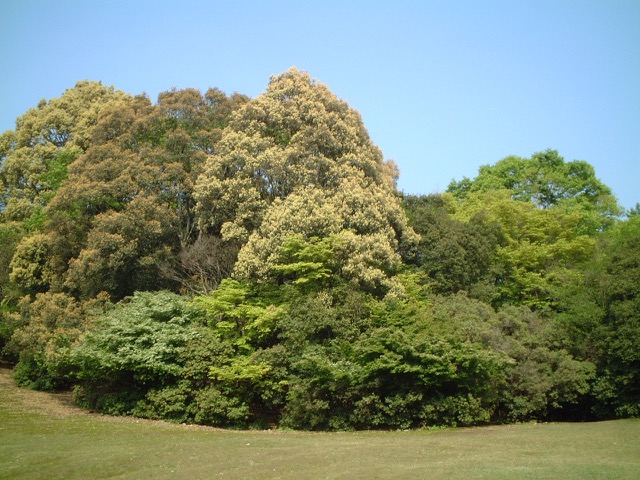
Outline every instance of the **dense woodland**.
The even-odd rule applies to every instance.
[[[415,196],[397,191],[398,168],[374,145],[358,113],[307,74],[293,69],[271,79],[265,92],[256,98],[210,90],[172,90],[160,94],[155,104],[145,95],[133,96],[96,82],[82,81],[55,99],[43,101],[16,120],[16,129],[0,135],[0,348],[19,385],[42,390],[73,389],[78,404],[105,413],[238,428],[351,429],[395,429],[544,420],[585,420],[640,416],[640,207],[626,213],[586,161],[566,161],[553,149],[524,158],[511,156],[480,168],[476,177],[451,182],[445,193]]]

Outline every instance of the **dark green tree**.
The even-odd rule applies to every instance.
[[[600,413],[617,417],[640,416],[640,218],[632,217],[627,221],[620,224],[600,243],[599,258],[604,267],[600,272],[600,276],[594,276],[591,285],[594,299],[601,299],[604,310],[604,317],[601,329],[596,331],[602,357],[600,359],[600,381],[597,386]]]
[[[498,225],[487,222],[481,213],[475,215],[467,222],[454,219],[450,214],[453,210],[451,198],[445,195],[431,195],[427,196],[408,196],[403,199],[403,204],[408,216],[410,224],[419,235],[420,239],[413,262],[426,272],[434,281],[433,289],[438,293],[446,294],[463,290],[486,296],[487,282],[491,282],[490,271],[495,261]]]

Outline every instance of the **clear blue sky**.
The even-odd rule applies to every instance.
[[[548,148],[556,149],[567,160],[581,159],[593,164],[600,179],[610,186],[626,209],[640,201],[640,0],[487,0],[285,1],[281,0],[189,1],[84,0],[70,1],[0,0],[0,49],[3,73],[0,77],[0,131],[14,128],[15,119],[43,98],[53,99],[82,79],[96,80],[133,94],[145,92],[155,101],[159,92],[173,88],[193,87],[204,90],[211,86],[255,96],[265,90],[270,77],[294,66],[311,74],[360,112],[374,142],[400,166],[399,188],[407,193],[431,193],[445,190],[451,180],[475,176],[480,165],[492,164],[510,154],[526,157]]]

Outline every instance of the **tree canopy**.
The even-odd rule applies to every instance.
[[[513,156],[506,157],[495,164],[481,166],[478,175],[472,180],[466,177],[459,181],[452,181],[447,190],[458,198],[464,198],[472,192],[484,192],[504,189],[510,191],[512,199],[531,202],[539,208],[561,207],[572,210],[579,209],[584,217],[585,228],[599,229],[606,228],[622,211],[610,189],[597,178],[593,166],[584,161],[575,160],[567,163],[554,149],[536,153],[529,159]]]
[[[249,278],[264,279],[272,267],[280,246],[288,237],[299,236],[306,239],[340,234],[344,276],[373,286],[389,284],[387,277],[399,266],[401,252],[408,250],[416,236],[407,224],[398,199],[394,194],[397,171],[392,163],[383,161],[383,155],[370,139],[358,113],[305,73],[293,69],[272,79],[266,91],[251,101],[233,117],[220,142],[218,151],[208,159],[196,185],[196,195],[201,225],[222,234],[225,239],[243,242],[235,273]]]
[[[0,205],[5,218],[22,220],[32,214],[34,209],[44,206],[66,177],[66,167],[92,144],[92,131],[100,116],[108,107],[131,97],[125,93],[97,82],[81,81],[75,87],[64,92],[61,97],[49,101],[43,100],[35,107],[17,119],[15,130],[4,132],[0,138],[0,183],[2,190],[0,194]]]
[[[77,403],[105,413],[238,428],[355,429],[471,425],[538,420],[588,420],[640,416],[639,319],[640,225],[637,207],[623,214],[612,193],[586,161],[566,161],[553,149],[524,158],[512,156],[482,167],[475,178],[451,182],[446,193],[406,196],[397,190],[398,169],[372,141],[358,112],[305,72],[292,69],[271,78],[265,91],[254,98],[218,90],[174,89],[161,93],[155,103],[145,95],[130,95],[96,82],[82,81],[56,99],[41,102],[16,120],[16,128],[0,135],[0,356],[14,365],[14,379],[21,385],[42,390],[73,389]]]

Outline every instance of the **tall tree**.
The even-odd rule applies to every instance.
[[[34,209],[45,205],[66,176],[66,167],[92,144],[92,129],[101,115],[109,106],[129,98],[125,93],[103,85],[99,82],[81,81],[76,84],[74,88],[66,90],[61,97],[49,101],[43,100],[37,106],[17,119],[15,131],[8,131],[3,134],[0,141],[0,198],[0,204],[4,204],[4,215],[9,218],[22,220],[30,215]]]
[[[287,237],[300,236],[304,239],[340,234],[344,237],[345,259],[360,265],[344,268],[354,270],[347,276],[371,283],[380,283],[399,262],[399,253],[410,246],[416,237],[406,222],[395,188],[397,172],[393,163],[383,161],[382,153],[372,142],[358,113],[336,97],[327,87],[311,79],[308,74],[292,69],[272,79],[265,93],[254,99],[235,115],[219,144],[217,153],[209,158],[196,186],[200,223],[212,232],[246,243],[240,252],[236,271],[239,275],[264,279],[278,256],[277,250]]]
[[[605,310],[601,329],[594,332],[599,341],[599,349],[602,353],[600,364],[601,381],[597,390],[600,402],[601,413],[618,417],[639,416],[640,412],[640,217],[632,217],[627,221],[620,224],[599,244],[598,256],[602,267],[591,280],[592,299],[600,299]]]
[[[160,94],[157,106],[145,96],[139,96],[117,104],[103,115],[93,131],[93,145],[69,167],[69,178],[61,187],[47,208],[50,219],[46,226],[51,253],[50,264],[57,280],[54,289],[67,289],[86,298],[96,294],[101,288],[118,298],[131,294],[134,290],[163,288],[173,284],[162,277],[162,265],[193,243],[198,236],[194,219],[193,185],[207,154],[213,153],[231,112],[247,100],[241,94],[229,97],[215,88],[203,95],[195,89],[174,90]]]
[[[481,214],[491,224],[496,226],[495,232],[497,236],[498,244],[493,270],[495,290],[492,301],[494,305],[523,303],[541,309],[553,308],[554,296],[552,292],[554,283],[560,281],[566,271],[578,267],[592,255],[595,244],[595,237],[585,234],[581,226],[582,217],[579,212],[565,210],[561,208],[540,209],[530,202],[517,201],[512,198],[512,191],[505,190],[482,192],[471,192],[456,207],[454,218],[465,222]]]
[[[33,272],[40,267],[34,266],[30,268],[24,263],[24,253],[38,243],[43,246],[41,239],[30,240],[29,236],[41,231],[46,220],[44,209],[67,176],[67,167],[90,146],[92,129],[104,111],[113,105],[130,98],[127,94],[97,82],[81,81],[72,88],[65,91],[62,96],[48,101],[44,100],[16,120],[16,128],[0,134],[0,219],[3,238],[0,257],[0,300],[16,297],[16,287],[8,283],[11,260],[22,238],[26,236],[19,263]],[[33,292],[34,283],[42,279],[27,279],[24,275],[27,271],[23,270],[15,277],[27,280],[27,291]]]

